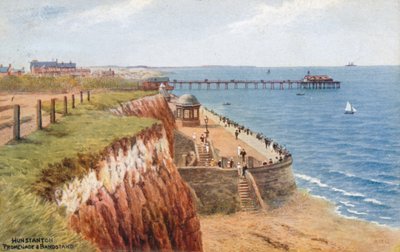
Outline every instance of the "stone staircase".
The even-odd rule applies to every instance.
[[[251,196],[251,194],[248,182],[247,182],[246,178],[240,177],[239,176],[238,189],[240,202],[241,210],[245,212],[255,212],[259,210],[258,204],[255,202]]]
[[[208,153],[207,154],[206,147],[203,145],[205,144],[197,144],[197,148],[199,153],[199,158],[197,166],[210,166],[210,162],[212,158],[211,151],[210,149]]]

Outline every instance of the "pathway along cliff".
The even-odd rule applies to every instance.
[[[163,122],[145,130],[136,135],[115,141],[104,152],[92,170],[81,179],[76,179],[63,187],[56,200],[60,206],[64,206],[70,215],[70,225],[74,230],[93,243],[102,251],[114,251],[118,250],[129,251],[202,251],[202,243],[199,220],[197,216],[194,203],[188,187],[181,178],[172,160],[174,118],[165,100],[160,96],[153,96],[126,103],[112,112],[121,116],[130,116],[151,117],[159,119]]]

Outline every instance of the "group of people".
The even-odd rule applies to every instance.
[[[219,117],[219,121],[223,123],[225,127],[229,127],[233,126],[235,129],[235,137],[237,140],[240,134],[240,133],[244,132],[245,134],[253,136],[255,133],[255,137],[259,140],[263,142],[264,142],[266,150],[274,150],[274,152],[278,154],[277,155],[273,161],[271,157],[268,161],[264,161],[263,164],[265,163],[267,164],[271,164],[284,161],[285,159],[290,157],[291,153],[283,146],[273,141],[274,140],[263,135],[263,133],[256,133],[250,130],[249,128],[239,124],[236,122],[224,116],[220,115],[214,111],[212,110],[208,110],[206,107],[205,109],[214,115]],[[243,160],[244,162],[244,157]]]

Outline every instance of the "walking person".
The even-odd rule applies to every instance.
[[[196,143],[196,135],[195,131],[192,135],[192,138],[195,143]]]
[[[237,147],[237,155],[240,159],[241,148],[242,149],[240,145]]]
[[[246,163],[244,163],[242,170],[243,170],[242,173],[243,171],[242,176],[244,177],[246,173],[246,172],[248,169],[248,167]]]
[[[235,135],[237,141],[239,133],[239,132],[236,128]]]
[[[244,148],[242,148],[242,151],[241,149],[240,154],[242,158],[242,162],[245,162],[245,158],[247,153],[246,152]]]
[[[207,143],[205,143],[206,152],[209,153],[209,144]]]
[[[241,176],[242,176],[243,170],[242,172],[242,168],[239,161],[237,164],[238,175]]]
[[[205,138],[203,134],[202,133],[200,137],[201,143],[204,143]]]

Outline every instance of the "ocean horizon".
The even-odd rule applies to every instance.
[[[312,67],[262,67],[204,66],[195,67],[169,68],[163,69],[171,80],[229,80],[233,79],[248,80],[302,80],[309,70],[311,75],[328,75],[341,83],[341,89],[301,89],[303,96],[296,95],[299,91],[294,84],[293,89],[273,90],[260,88],[256,89],[251,85],[246,89],[233,89],[233,85],[226,91],[222,85],[219,91],[213,84],[210,90],[199,89],[195,83],[190,91],[187,87],[182,90],[177,86],[173,93],[177,95],[188,93],[194,94],[204,106],[272,139],[284,146],[293,154],[293,169],[298,187],[306,189],[313,195],[326,199],[333,203],[338,213],[348,218],[355,218],[393,227],[400,228],[400,139],[400,75],[400,66]],[[352,115],[343,114],[347,100],[351,102],[358,111]],[[222,104],[227,102],[232,104],[228,106]]]

